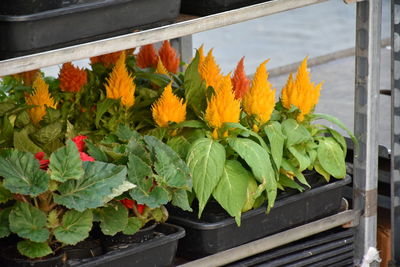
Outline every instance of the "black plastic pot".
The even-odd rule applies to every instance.
[[[68,246],[63,249],[66,255],[66,258],[70,260],[71,259],[82,259],[95,257],[99,256],[103,254],[103,249],[101,243],[99,239],[87,239],[85,240],[80,242],[74,246]]]
[[[0,0],[0,15],[20,15],[31,14],[40,12],[57,8],[60,8],[63,4],[63,0]]]
[[[184,229],[178,226],[163,223],[158,225],[155,229],[155,237],[142,243],[126,245],[118,250],[108,252],[100,256],[88,259],[80,260],[72,260],[67,262],[67,266],[91,267],[94,266],[98,267],[121,266],[138,266],[142,267],[151,266],[171,266],[173,262],[177,248],[178,242],[185,234]]]
[[[20,255],[15,245],[14,246],[10,246],[1,250],[1,266],[4,267],[64,267],[64,259],[63,261],[64,254],[62,253],[58,255],[53,256],[49,256],[43,259],[37,259],[33,260],[27,259]]]
[[[15,16],[7,15],[0,15],[0,59],[2,59],[34,53],[43,51],[105,38],[128,33],[140,29],[144,29],[167,24],[173,21],[179,14],[180,0],[81,0],[76,4],[33,14]]]
[[[270,267],[281,266],[311,266],[315,267],[319,266],[323,267],[328,266],[353,266],[354,250],[354,230],[352,229],[335,228],[307,238],[274,249],[236,262],[229,265],[229,267],[256,266]]]
[[[121,233],[117,233],[116,235],[112,236],[105,236],[102,238],[102,242],[103,246],[105,249],[105,251],[111,251],[120,249],[122,247],[126,247],[126,245],[136,243],[142,243],[151,239],[158,236],[154,234],[157,224],[154,223],[150,225],[139,230],[139,231],[132,235],[125,235]]]
[[[309,222],[337,213],[341,209],[342,190],[345,185],[351,183],[351,179],[348,175],[344,180],[337,180],[319,187],[313,188],[302,193],[291,195],[278,199],[269,214],[265,214],[265,206],[242,214],[241,227],[237,226],[233,218],[226,218],[216,222],[207,222],[203,220],[196,219],[192,213],[182,211],[178,209],[169,209],[170,216],[168,221],[181,226],[185,228],[186,236],[179,241],[178,255],[185,258],[194,259],[202,257],[222,251],[269,235]]]
[[[221,12],[250,5],[270,1],[268,0],[182,0],[181,7],[181,12],[186,14],[203,15],[207,15]]]

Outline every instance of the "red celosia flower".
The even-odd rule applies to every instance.
[[[172,46],[171,46],[169,41],[165,40],[167,41],[164,41],[161,47],[158,52],[159,52],[159,56],[164,66],[168,71],[173,73],[177,73],[179,67],[180,61],[179,55],[178,57],[176,51]]]
[[[246,93],[249,90],[250,86],[250,81],[247,77],[245,73],[244,66],[244,57],[242,57],[237,66],[234,72],[234,76],[231,78],[234,94],[235,92],[235,98],[237,99],[241,99]]]
[[[103,64],[107,68],[115,64],[123,51],[117,51],[119,52],[115,52],[90,58],[91,64],[99,63]]]
[[[157,52],[156,51],[153,44],[149,44],[141,47],[136,57],[136,61],[137,65],[141,68],[145,68],[150,67],[156,68],[158,60]]]
[[[84,152],[78,152],[80,153],[80,157],[82,161],[89,161],[94,162],[95,160],[95,159]]]
[[[87,83],[87,74],[85,70],[74,66],[69,62],[63,64],[59,74],[60,86],[61,90],[65,92],[72,92],[76,93],[80,91],[83,86]]]
[[[43,152],[38,152],[35,154],[35,158],[39,161],[40,167],[40,169],[47,170],[48,168],[48,166],[50,162],[48,159],[44,159],[45,155],[45,153]]]
[[[81,135],[79,135],[73,138],[72,139],[72,140],[76,145],[78,149],[79,152],[84,152],[85,147],[85,143],[84,140],[87,139],[87,136]]]

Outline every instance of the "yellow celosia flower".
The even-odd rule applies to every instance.
[[[205,82],[206,82],[206,86],[212,86],[216,91],[218,87],[219,89],[219,84],[221,81],[223,77],[220,68],[216,62],[211,49],[208,53],[201,65],[199,63],[199,71],[200,75]]]
[[[310,113],[318,102],[320,94],[322,83],[315,85],[310,81],[310,77],[309,73],[307,69],[307,57],[302,62],[298,69],[295,80],[293,80],[292,74],[290,74],[287,82],[282,91],[281,96],[281,100],[282,104],[286,109],[290,109],[292,105],[296,106],[300,111],[299,115],[297,117],[298,121],[304,121],[304,116]]]
[[[173,122],[178,123],[185,121],[186,115],[186,103],[183,103],[183,99],[178,98],[177,96],[173,94],[172,89],[171,83],[166,86],[163,93],[159,99],[152,105],[151,109],[153,118],[157,125],[161,127],[167,127],[169,124],[169,122]]]
[[[205,114],[205,118],[209,125],[213,128],[215,128],[213,135],[214,139],[218,137],[217,133],[217,129],[223,126],[224,123],[230,122],[235,123],[239,122],[241,109],[240,108],[240,100],[237,100],[232,89],[232,85],[230,77],[230,73],[222,78],[219,88],[215,92],[211,99],[207,104],[207,108]],[[226,136],[226,133],[223,134]]]
[[[136,87],[133,76],[132,78],[127,70],[125,63],[126,56],[124,51],[122,52],[118,60],[115,65],[109,78],[107,78],[106,91],[107,98],[116,99],[120,99],[122,105],[129,108],[134,105],[135,99],[134,95]]]
[[[49,92],[49,88],[48,84],[46,84],[41,75],[37,75],[37,76],[33,83],[32,88],[33,86],[33,91],[30,95],[25,98],[26,104],[31,105],[35,105],[36,107],[29,109],[28,112],[31,119],[34,124],[38,124],[46,114],[46,107],[56,108],[56,104],[54,100],[51,96]]]
[[[262,63],[257,69],[252,82],[252,85],[243,98],[243,108],[245,112],[249,115],[253,115],[258,124],[262,125],[269,121],[275,105],[275,93],[276,89],[272,89],[272,85],[268,80],[268,73],[266,67],[267,60]],[[254,125],[253,128],[254,130],[258,131],[258,125]]]
[[[198,66],[201,66],[204,62],[205,57],[204,56],[204,45],[201,45],[198,50],[199,56],[199,62]]]
[[[169,76],[169,72],[168,71],[163,64],[160,58],[158,58],[158,61],[155,73],[162,74]]]

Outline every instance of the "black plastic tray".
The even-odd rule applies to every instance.
[[[182,0],[181,7],[181,12],[186,14],[203,15],[207,15],[225,11],[246,6],[260,3],[270,1],[268,0]]]
[[[218,222],[212,223],[193,218],[191,213],[170,209],[170,213],[169,222],[184,227],[187,235],[179,241],[178,255],[184,258],[195,259],[219,252],[278,232],[337,213],[341,208],[342,191],[343,187],[351,182],[351,178],[347,176],[342,180],[337,180],[319,187],[314,188],[301,193],[277,200],[269,214],[265,214],[265,206],[242,214],[241,227],[237,226],[233,218],[224,219]]]
[[[0,15],[0,59],[4,59],[43,51],[114,36],[131,32],[135,30],[144,29],[167,24],[171,22],[178,16],[181,0],[85,0],[77,4],[65,7],[27,15],[12,16]]]
[[[334,266],[344,261],[349,261],[353,264],[354,250],[354,230],[352,229],[335,228],[301,240],[274,249],[236,262],[227,266],[232,267],[257,266],[261,265],[265,267],[290,266],[314,266],[312,267],[321,266]]]
[[[155,229],[157,236],[152,239],[139,244],[135,244],[129,245],[124,249],[112,251],[100,256],[88,259],[80,260],[72,260],[67,262],[67,266],[91,267],[94,266],[98,267],[125,266],[138,266],[142,267],[153,266],[171,266],[173,262],[177,248],[178,242],[185,234],[185,230],[181,227],[169,224],[160,224]]]

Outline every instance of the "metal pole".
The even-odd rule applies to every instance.
[[[391,0],[391,17],[392,21],[391,25],[392,41],[391,48],[392,46],[391,63],[391,76],[392,80],[391,85],[391,146],[391,233],[392,231],[391,240],[391,252],[392,266],[400,266],[400,0]]]
[[[171,40],[172,46],[178,51],[180,55],[181,61],[188,63],[190,62],[193,56],[193,47],[192,35],[186,35],[188,36],[184,36],[177,38]],[[185,66],[182,66],[180,70],[183,71]]]
[[[377,213],[377,194],[378,172],[378,137],[377,132],[379,116],[378,115],[379,96],[380,54],[381,24],[382,8],[382,0],[370,0],[357,3],[356,42],[355,90],[355,95],[354,132],[359,141],[360,145],[358,153],[354,158],[354,208],[361,210],[360,224],[357,228],[356,235],[356,240],[355,263],[357,264],[361,262],[369,247],[376,247]]]

